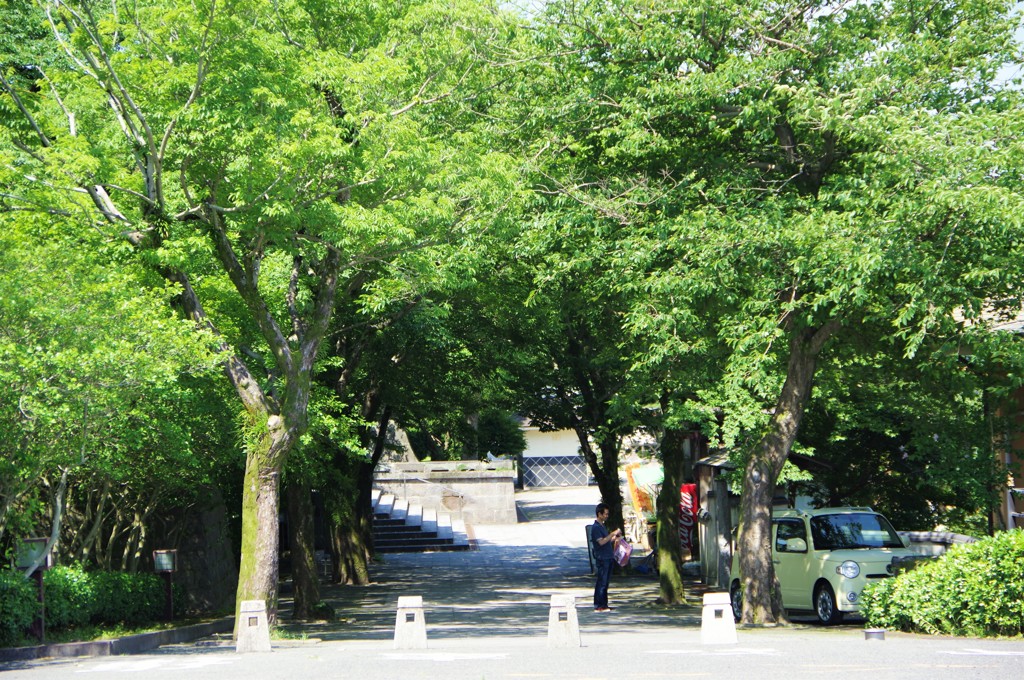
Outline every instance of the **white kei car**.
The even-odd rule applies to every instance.
[[[868,583],[894,575],[896,564],[921,557],[908,549],[887,518],[867,507],[843,507],[808,510],[774,510],[772,521],[772,556],[785,610],[813,611],[823,624],[840,623],[844,613],[858,613],[860,593]],[[739,576],[738,558],[734,552],[730,591],[734,615],[738,622],[742,609],[742,595]]]

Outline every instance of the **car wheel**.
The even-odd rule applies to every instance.
[[[730,597],[732,610],[735,622],[740,622],[742,615],[743,600],[742,591],[739,581],[738,580],[732,582],[730,589]]]
[[[831,625],[839,623],[843,619],[843,614],[838,609],[834,592],[831,586],[827,582],[818,586],[814,599],[816,615],[821,623],[825,625]]]

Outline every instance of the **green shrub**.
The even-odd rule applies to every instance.
[[[189,609],[186,589],[179,583],[175,582],[172,584],[173,614],[174,618],[178,619],[183,618],[189,615]],[[161,616],[163,613],[163,609],[161,609]],[[162,598],[166,597],[165,593]],[[165,601],[161,598],[161,602]]]
[[[79,565],[55,567],[46,572],[44,578],[46,605],[46,628],[58,629],[85,625],[92,619],[97,606],[94,579],[91,574],[85,571]]]
[[[956,546],[939,559],[891,579],[880,582],[866,589],[861,600],[861,611],[870,626],[909,631],[970,636],[1014,636],[1024,634],[1024,581],[1021,577],[1021,566],[1024,562],[1024,531],[1011,531],[971,544]]]
[[[333,607],[328,603],[322,600],[312,607],[312,618],[318,620],[331,621],[336,618],[336,613]]]
[[[96,604],[92,618],[94,623],[114,624],[118,623],[137,624],[156,620],[162,615],[164,599],[163,585],[159,577],[152,573],[100,572],[91,572],[96,598]]]
[[[56,630],[81,626],[91,623],[103,625],[138,625],[158,620],[164,613],[164,585],[159,577],[152,573],[105,572],[88,572],[77,565],[56,567],[44,573],[46,625],[48,629]],[[27,631],[38,611],[36,584],[15,571],[0,571],[0,647],[17,644]],[[181,587],[176,585],[175,604],[180,613],[184,608],[185,598]]]
[[[21,573],[11,570],[0,570],[0,647],[11,646],[18,643],[28,629],[36,615],[39,607],[35,582],[25,578]]]

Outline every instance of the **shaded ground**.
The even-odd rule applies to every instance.
[[[976,640],[889,633],[883,642],[866,641],[859,625],[831,627],[800,625],[784,627],[739,629],[737,644],[706,644],[701,637],[698,606],[662,607],[652,604],[658,590],[655,576],[612,577],[613,614],[595,614],[591,607],[592,587],[583,526],[590,521],[596,489],[529,492],[518,499],[530,522],[497,527],[476,527],[478,551],[392,556],[374,566],[375,585],[364,587],[327,587],[324,592],[343,618],[330,624],[289,626],[295,636],[310,640],[276,639],[273,653],[239,654],[221,638],[164,647],[134,656],[42,660],[0,664],[5,680],[62,680],[72,674],[94,674],[98,677],[144,676],[150,680],[250,680],[267,677],[351,677],[363,680],[524,680],[608,680],[624,677],[679,679],[760,677],[772,680],[808,680],[869,677],[873,680],[950,680],[1019,677],[1024,647],[1020,640]],[[582,647],[549,648],[546,638],[548,599],[553,592],[577,595]],[[425,597],[428,649],[396,650],[392,641],[397,600],[401,594]]]
[[[422,595],[426,619],[430,639],[466,637],[546,635],[550,597],[554,593],[575,595],[582,628],[595,631],[634,631],[639,627],[679,628],[699,626],[701,610],[696,606],[665,607],[654,603],[659,591],[656,575],[613,575],[610,597],[614,612],[602,615],[592,611],[593,579],[586,549],[585,526],[593,521],[594,507],[599,500],[596,488],[535,489],[517,494],[517,506],[527,521],[514,525],[484,525],[469,528],[477,549],[463,552],[388,554],[372,567],[373,584],[364,587],[324,586],[323,598],[333,606],[340,619],[322,624],[288,624],[288,601],[282,601],[282,626],[296,635],[306,635],[324,640],[391,639],[394,633],[397,598],[403,595]]]

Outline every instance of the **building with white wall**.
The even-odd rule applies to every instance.
[[[590,472],[580,450],[579,440],[574,430],[561,430],[545,432],[524,422],[522,426],[527,445],[522,455],[521,471],[523,487],[574,486],[587,486],[590,482]]]

